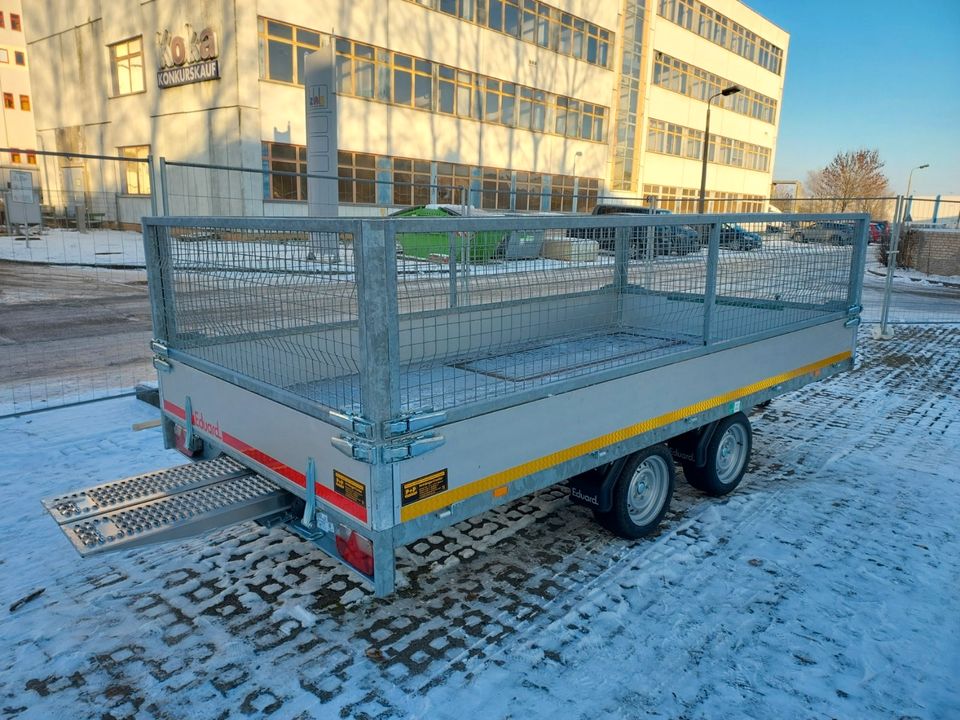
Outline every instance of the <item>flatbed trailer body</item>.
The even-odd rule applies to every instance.
[[[777,215],[777,223],[824,220],[847,223],[855,240],[847,245],[803,245],[770,234],[760,249],[736,252],[720,248],[720,227],[725,223],[767,228],[769,215],[483,218],[355,220],[331,219],[147,218],[144,225],[156,338],[153,344],[167,444],[209,455],[223,452],[292,498],[280,508],[273,499],[253,504],[265,521],[284,523],[363,575],[382,596],[396,585],[394,549],[531,492],[598,470],[651,446],[681,438],[808,383],[853,368],[868,220],[866,215]],[[537,234],[556,239],[600,228],[617,236],[613,254],[573,261],[507,261],[479,264],[455,255],[475,233]],[[694,226],[708,241],[703,251],[665,258],[653,252],[658,225]],[[452,252],[440,264],[396,255],[405,232],[447,232]],[[329,247],[334,236],[341,246],[337,259],[318,258],[311,248]],[[651,252],[636,258],[636,237],[647,238]]]

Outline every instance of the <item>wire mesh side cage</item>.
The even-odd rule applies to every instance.
[[[379,420],[429,411],[479,412],[491,402],[508,404],[537,393],[555,392],[658,363],[848,315],[858,302],[866,236],[866,215],[639,216],[549,216],[364,220],[167,218],[148,221],[158,268],[150,274],[153,296],[163,310],[154,319],[171,350],[317,406]]]

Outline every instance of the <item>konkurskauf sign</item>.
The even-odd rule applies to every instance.
[[[220,78],[219,61],[214,59],[182,67],[162,70],[157,73],[158,88],[166,88]]]

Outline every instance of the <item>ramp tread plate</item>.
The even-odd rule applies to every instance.
[[[173,495],[62,524],[61,528],[81,555],[86,555],[191,536],[237,522],[254,519],[284,510],[290,506],[292,497],[268,479],[252,473],[184,491]]]
[[[105,483],[43,500],[43,505],[60,524],[160,498],[189,489],[252,473],[249,469],[229,457],[223,456],[215,459],[192,463]]]

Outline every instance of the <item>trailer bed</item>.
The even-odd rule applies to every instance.
[[[628,363],[638,362],[667,353],[699,346],[698,337],[664,337],[662,333],[613,331],[555,338],[542,344],[484,357],[452,362],[432,367],[414,365],[401,368],[399,378],[401,411],[413,414],[426,408],[438,410],[501,396]],[[286,389],[308,399],[329,407],[336,407],[343,396],[359,397],[360,377],[358,373],[351,376],[293,384]]]

